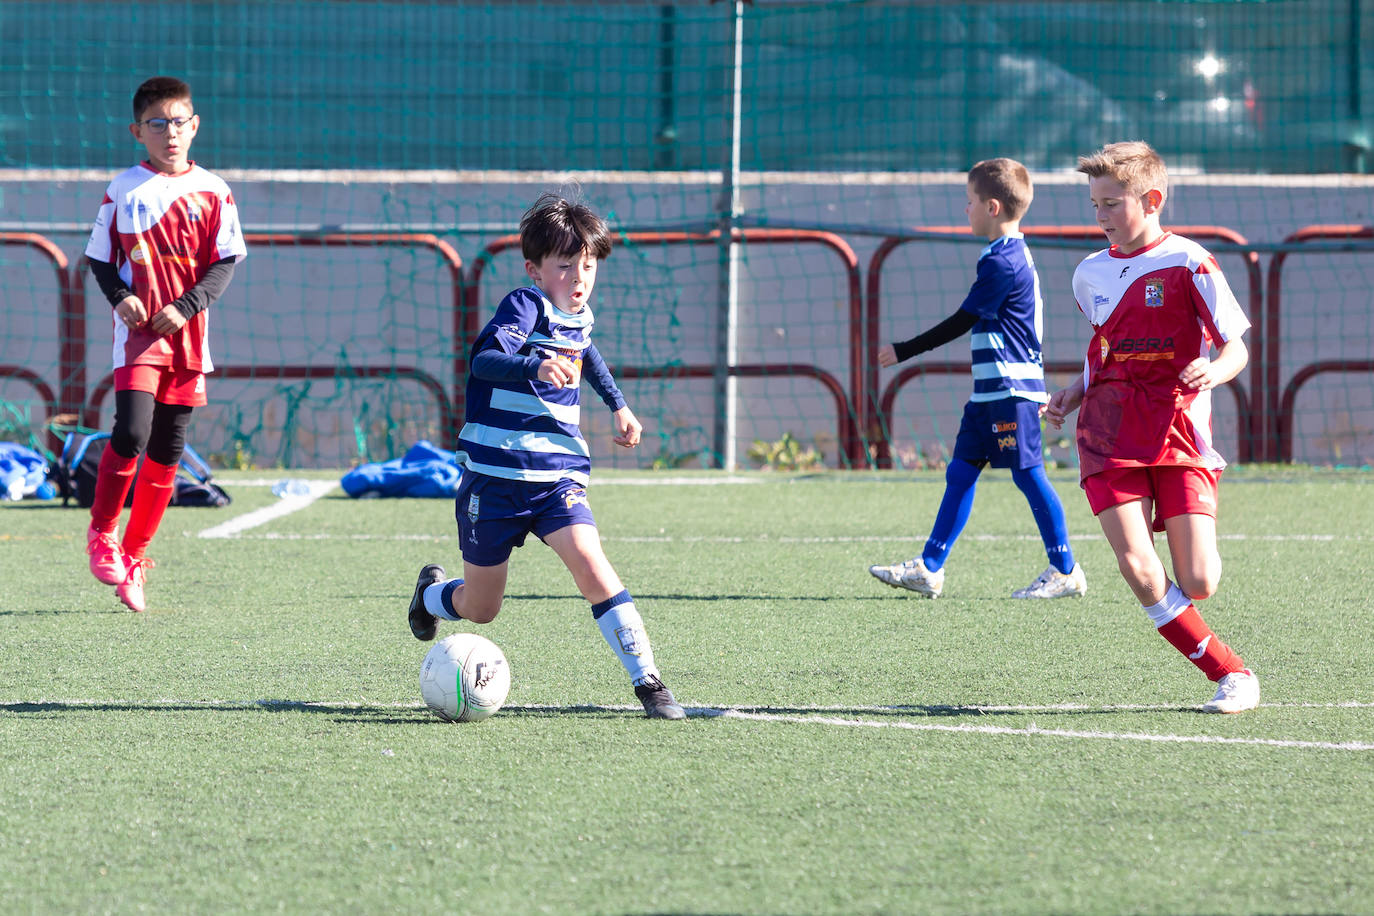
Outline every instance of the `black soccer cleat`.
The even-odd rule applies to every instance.
[[[640,699],[648,718],[669,719],[683,719],[687,717],[684,709],[675,699],[672,693],[657,676],[650,675],[640,684],[634,686],[635,695]]]
[[[424,603],[424,591],[428,586],[444,581],[445,577],[444,569],[440,565],[431,564],[423,567],[419,574],[417,584],[409,608],[408,617],[410,628],[416,639],[423,641],[430,641],[434,639],[437,631],[437,619],[426,610]]]

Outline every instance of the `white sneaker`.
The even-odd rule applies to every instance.
[[[1260,690],[1257,677],[1248,669],[1223,676],[1218,682],[1217,691],[1213,698],[1201,707],[1202,711],[1210,713],[1237,713],[1254,709],[1259,705]]]
[[[869,567],[870,574],[892,587],[908,589],[930,598],[937,598],[942,591],[944,575],[943,569],[932,572],[925,567],[922,558],[918,557],[901,563],[888,566],[877,565]]]
[[[1065,597],[1081,597],[1086,593],[1087,587],[1085,575],[1080,564],[1076,564],[1072,571],[1068,574],[1061,573],[1052,565],[1027,587],[1014,591],[1011,596],[1017,599],[1049,599]]]

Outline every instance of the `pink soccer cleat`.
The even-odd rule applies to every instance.
[[[144,586],[146,579],[146,570],[154,567],[154,563],[150,558],[143,557],[139,558],[129,558],[127,573],[123,581],[119,583],[116,589],[116,593],[121,602],[135,612],[143,612],[146,607],[144,592]]]
[[[88,528],[87,537],[87,552],[90,558],[89,564],[92,574],[101,582],[108,585],[119,585],[125,580],[128,570],[126,560],[122,550],[115,539],[115,532],[100,532],[93,528]]]

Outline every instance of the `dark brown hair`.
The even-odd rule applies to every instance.
[[[168,100],[181,100],[191,104],[191,90],[188,84],[174,77],[160,76],[148,79],[140,85],[134,94],[132,104],[134,121],[138,122],[146,110],[156,103]]]
[[[522,218],[520,225],[521,248],[525,259],[537,263],[550,254],[574,257],[585,250],[598,259],[606,259],[612,248],[611,234],[605,221],[586,204],[571,201],[555,193],[545,193],[539,197]]]

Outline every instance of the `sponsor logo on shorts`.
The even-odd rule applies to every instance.
[[[565,507],[569,509],[578,504],[590,508],[588,498],[585,489],[579,488],[567,490],[564,495]]]
[[[480,497],[475,494],[469,496],[467,508],[467,516],[471,524],[475,524],[478,520],[480,511]]]
[[[998,422],[992,424],[992,432],[997,433],[1010,432],[1014,431],[1018,428],[1016,420],[1011,422]]]
[[[1016,448],[1017,441],[1015,435],[1001,436],[996,440],[999,450],[1003,451]]]

